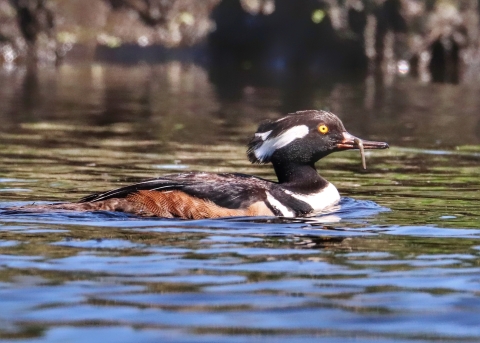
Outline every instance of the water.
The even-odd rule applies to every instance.
[[[480,340],[480,273],[479,144],[478,89],[467,85],[421,84],[414,79],[380,80],[375,78],[347,83],[289,85],[280,80],[274,85],[239,84],[230,87],[210,82],[208,72],[197,66],[173,62],[151,66],[65,65],[56,70],[40,69],[35,73],[22,70],[0,71],[0,208],[45,201],[73,201],[87,194],[166,173],[193,170],[217,172],[239,171],[273,179],[271,167],[250,165],[245,158],[245,144],[262,118],[276,118],[290,110],[326,107],[339,115],[351,133],[364,138],[389,141],[392,149],[367,153],[367,170],[363,172],[358,151],[333,154],[318,164],[322,174],[337,186],[344,198],[335,210],[310,219],[237,218],[193,221],[138,218],[119,213],[11,213],[0,210],[0,339],[9,342],[133,342],[476,342]]]

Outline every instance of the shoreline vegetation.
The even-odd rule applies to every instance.
[[[9,68],[24,65],[52,65],[74,61],[97,61],[129,63],[145,62],[161,62],[167,59],[190,60],[211,67],[249,73],[267,72],[274,75],[288,71],[320,75],[344,73],[361,75],[374,72],[385,74],[411,74],[426,82],[468,83],[478,81],[480,74],[479,21],[479,5],[477,0],[452,1],[444,0],[421,1],[407,0],[364,1],[314,0],[293,1],[285,0],[180,0],[91,0],[88,7],[77,1],[43,0],[0,0],[0,65]]]

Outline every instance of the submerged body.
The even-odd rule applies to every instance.
[[[247,154],[252,163],[272,163],[278,178],[278,183],[249,175],[233,173],[214,174],[193,172],[169,175],[113,190],[88,196],[75,203],[29,206],[22,209],[49,210],[56,209],[86,211],[120,211],[144,216],[173,217],[192,219],[238,216],[274,216],[297,217],[313,215],[336,204],[341,198],[335,186],[320,176],[315,167],[315,162],[332,152],[359,148],[364,162],[363,149],[382,149],[388,147],[387,143],[364,141],[347,133],[339,118],[331,113],[323,111],[300,111],[274,121],[268,121],[261,124],[248,146]]]

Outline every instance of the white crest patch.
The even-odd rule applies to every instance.
[[[284,192],[297,199],[307,203],[313,208],[313,213],[321,211],[338,203],[340,199],[340,195],[334,184],[328,183],[327,187],[316,193],[305,195],[307,194],[303,194],[295,193],[290,191],[284,190]]]
[[[255,133],[256,138],[257,137],[261,137],[260,138],[265,141],[272,131],[272,130],[269,131],[261,133]]]
[[[295,215],[295,213],[291,210],[289,209],[279,201],[272,196],[269,192],[266,192],[267,198],[267,200],[270,204],[272,206],[276,209],[282,213],[282,216],[287,217],[294,217]]]
[[[270,139],[265,140],[261,146],[255,150],[255,155],[257,159],[261,161],[270,156],[278,149],[283,147],[289,144],[295,140],[301,138],[305,137],[309,132],[309,128],[305,125],[299,125],[291,128],[287,130],[278,136]]]

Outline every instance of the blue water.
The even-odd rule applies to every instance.
[[[457,341],[475,341],[479,337],[480,229],[454,229],[430,227],[370,225],[371,218],[391,215],[391,211],[372,202],[343,198],[338,209],[315,218],[294,220],[265,218],[239,218],[193,221],[137,218],[122,214],[102,213],[49,213],[45,214],[0,212],[1,231],[23,238],[1,240],[0,247],[19,252],[33,245],[29,254],[0,254],[1,271],[10,275],[0,285],[2,331],[16,333],[26,330],[40,330],[42,335],[28,342],[96,341],[99,337],[106,342],[159,340],[167,342],[264,341],[315,341],[406,342],[448,340]],[[459,238],[470,247],[463,252],[422,252],[421,245],[454,244]],[[2,203],[2,208],[23,203]]]

